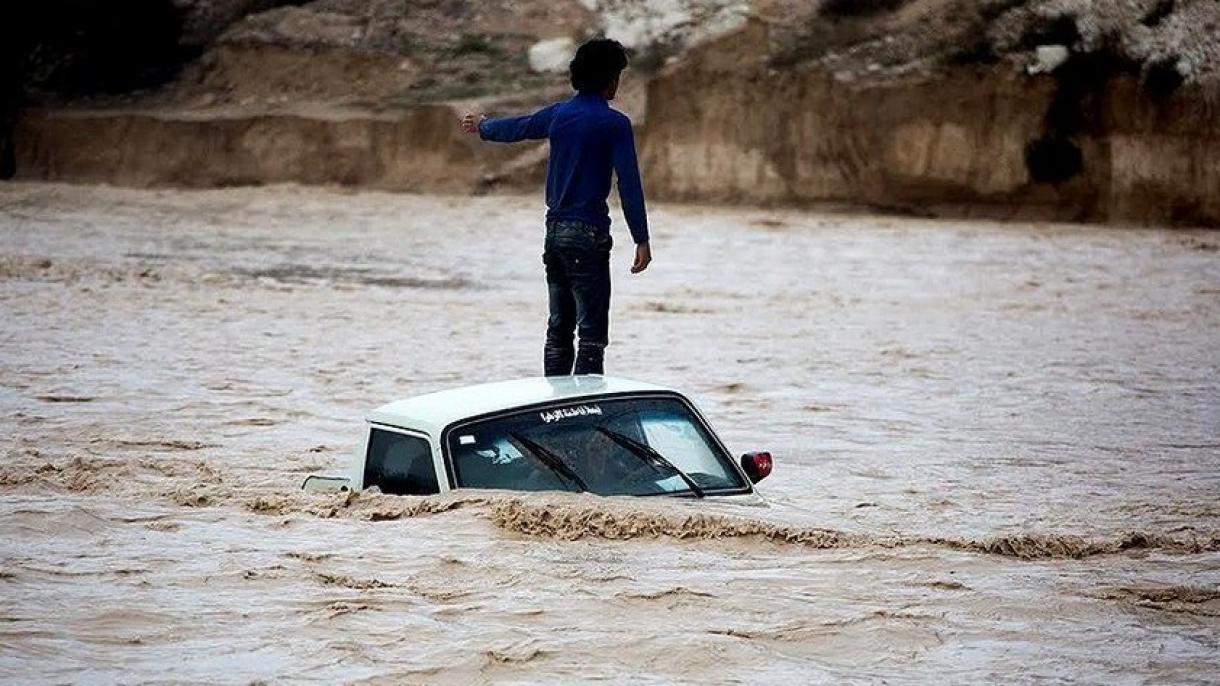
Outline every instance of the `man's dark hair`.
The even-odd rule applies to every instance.
[[[570,65],[570,75],[572,87],[579,92],[601,92],[607,88],[628,64],[628,57],[625,48],[617,41],[609,39],[593,39],[581,45]]]

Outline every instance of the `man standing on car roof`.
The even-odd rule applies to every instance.
[[[616,96],[621,73],[628,63],[626,51],[616,40],[596,39],[581,45],[570,65],[570,77],[576,96],[523,117],[495,118],[467,113],[460,122],[464,131],[479,134],[483,140],[508,143],[517,141],[549,139],[550,149],[546,190],[547,208],[544,260],[549,296],[549,316],[544,355],[545,375],[600,374],[604,372],[604,349],[608,343],[610,284],[609,256],[612,243],[608,204],[612,172],[617,175],[622,208],[636,249],[631,274],[643,272],[651,262],[648,225],[630,118],[608,106]],[[579,349],[573,346],[574,333],[579,333]]]

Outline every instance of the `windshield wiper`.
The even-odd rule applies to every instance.
[[[706,497],[703,489],[690,477],[686,473],[679,469],[652,447],[623,434],[605,428],[601,426],[594,426],[593,428],[626,449],[632,454],[656,469],[665,469],[678,476],[686,483],[692,493],[699,498]]]
[[[556,475],[573,483],[579,487],[582,492],[587,492],[589,489],[586,483],[554,452],[542,445],[516,432],[509,432],[509,436],[528,450],[529,454],[545,466]]]

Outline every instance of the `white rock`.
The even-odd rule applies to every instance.
[[[575,52],[576,47],[574,41],[568,36],[554,39],[542,40],[531,46],[528,52],[528,60],[531,69],[536,72],[561,72],[566,70]]]
[[[1177,72],[1185,79],[1189,80],[1193,78],[1197,75],[1195,65],[1192,60],[1183,57],[1178,60],[1176,67]]]
[[[1070,57],[1070,51],[1068,47],[1063,45],[1041,45],[1036,48],[1036,55],[1034,63],[1027,68],[1027,72],[1031,75],[1045,73],[1051,73],[1068,61]]]
[[[585,7],[599,16],[601,26],[605,36],[619,41],[629,48],[640,49],[658,43],[688,45],[739,27],[744,23],[751,6],[750,0],[580,0]]]

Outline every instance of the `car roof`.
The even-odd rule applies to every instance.
[[[468,386],[431,393],[389,403],[370,412],[366,417],[369,422],[400,428],[421,431],[437,437],[450,424],[464,419],[533,405],[607,395],[654,392],[677,392],[672,389],[653,384],[609,376],[588,375],[584,376],[538,377]]]

